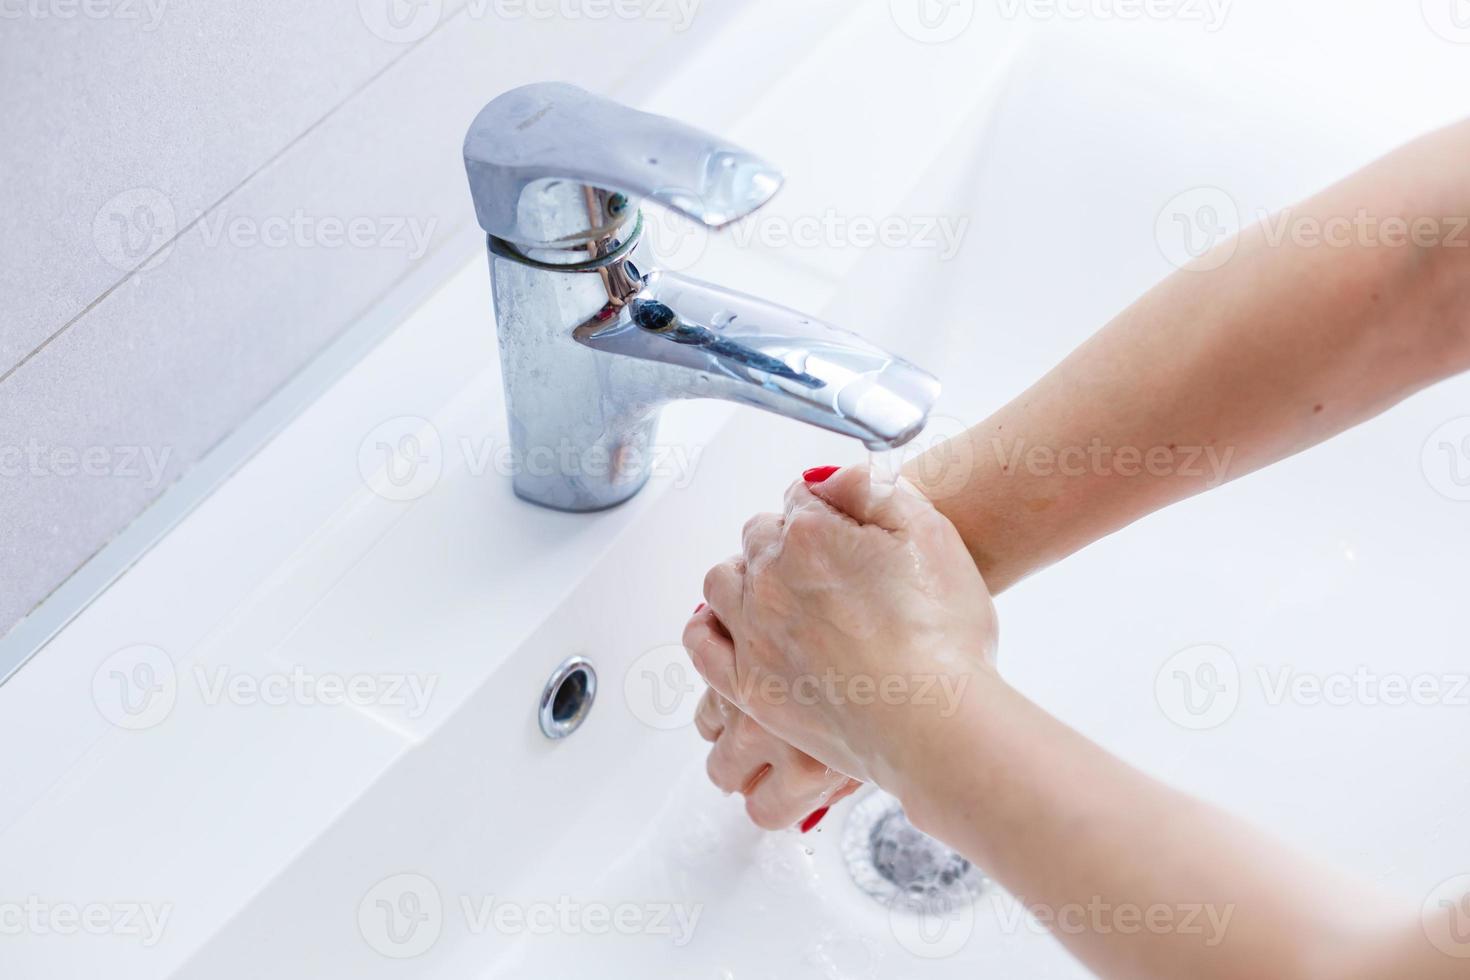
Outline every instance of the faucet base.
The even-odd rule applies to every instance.
[[[517,482],[513,481],[513,489],[517,498],[534,505],[559,512],[573,514],[582,514],[599,513],[617,508],[637,495],[647,483],[650,477],[650,473],[644,473],[637,481],[629,484],[621,496],[606,499],[606,502],[589,502],[584,499],[575,500],[566,505],[548,499],[546,488],[540,484],[524,488]]]

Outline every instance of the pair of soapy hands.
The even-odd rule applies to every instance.
[[[909,768],[943,764],[932,750],[943,743],[943,724],[956,705],[935,691],[964,692],[967,680],[992,680],[998,629],[991,597],[957,529],[909,482],[872,486],[867,466],[810,469],[786,493],[783,514],[759,514],[745,524],[741,554],[713,567],[704,579],[704,602],[687,623],[682,641],[708,686],[694,719],[701,736],[714,743],[706,769],[719,789],[744,795],[751,820],[763,828],[814,827],[831,805],[869,781],[887,787]]]

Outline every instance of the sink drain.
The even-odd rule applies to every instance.
[[[538,706],[538,719],[541,730],[547,738],[555,740],[564,738],[574,732],[585,720],[595,699],[597,688],[596,673],[591,663],[580,657],[572,657],[560,664],[545,684]]]
[[[908,820],[897,798],[876,789],[862,798],[853,809],[845,825],[842,844],[844,856],[854,882],[865,893],[890,908],[907,907],[919,913],[955,909],[968,905],[982,894],[989,882],[985,875],[967,859],[944,844],[916,829]]]

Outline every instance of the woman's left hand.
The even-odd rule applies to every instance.
[[[711,688],[698,705],[694,724],[703,738],[714,743],[706,763],[709,779],[724,792],[743,794],[750,819],[763,829],[774,830],[799,825],[804,833],[814,827],[829,807],[852,793],[862,785],[772,735]]]

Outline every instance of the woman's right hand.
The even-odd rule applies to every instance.
[[[866,466],[843,469],[828,479],[796,482],[788,493],[784,514],[761,515],[747,523],[742,554],[713,568],[705,580],[708,608],[698,611],[685,629],[684,641],[696,668],[716,692],[765,731],[833,769],[860,780],[881,782],[915,765],[935,765],[962,701],[998,681],[993,670],[996,629],[993,606],[981,576],[953,525],[910,485],[874,493]],[[719,768],[729,790],[753,758],[740,751],[737,764]]]

